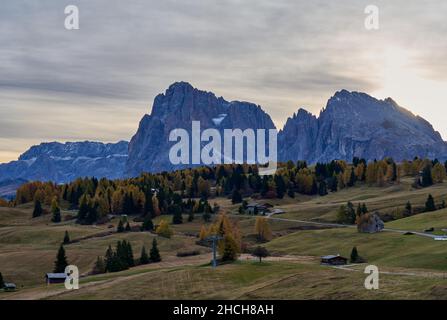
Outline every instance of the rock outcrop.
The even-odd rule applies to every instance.
[[[164,94],[160,94],[155,98],[151,114],[145,115],[140,122],[138,130],[131,140],[129,146],[129,156],[126,168],[126,175],[135,176],[144,171],[151,172],[156,172],[179,169],[194,165],[173,165],[169,159],[169,150],[176,142],[169,142],[169,133],[174,129],[184,129],[191,135],[192,121],[200,121],[201,130],[210,129],[217,129],[223,138],[223,129],[274,129],[275,127],[269,115],[264,112],[260,106],[251,103],[235,101],[229,102],[220,97],[216,97],[213,93],[199,90],[184,82],[178,82],[170,86]]]
[[[434,130],[430,123],[400,106],[390,98],[383,100],[376,99],[366,94],[343,90],[336,93],[328,102],[326,107],[320,113],[318,118],[301,109],[293,118],[289,118],[278,137],[280,154],[280,160],[305,160],[310,163],[323,162],[339,159],[350,161],[355,157],[363,158],[367,160],[382,159],[386,157],[391,157],[395,160],[412,159],[416,156],[445,159],[447,155],[447,146],[438,132]]]

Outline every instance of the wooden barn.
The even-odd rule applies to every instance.
[[[47,273],[45,276],[46,282],[49,286],[49,284],[60,283],[64,283],[67,277],[67,274],[63,273]]]
[[[346,265],[348,260],[348,259],[339,255],[329,255],[321,257],[321,264],[326,265]]]

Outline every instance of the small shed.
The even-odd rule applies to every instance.
[[[329,255],[321,257],[321,264],[326,265],[346,265],[348,260],[348,259],[339,255]]]
[[[269,212],[270,212],[269,208],[271,208],[271,205],[261,204],[254,202],[253,203],[249,203],[247,206],[248,213],[251,214],[259,214],[264,215]]]
[[[6,291],[15,291],[16,289],[16,284],[12,283],[4,283],[4,285],[3,290]]]
[[[45,276],[46,281],[49,286],[49,284],[60,283],[64,283],[67,277],[68,277],[67,274],[63,273],[47,273]]]

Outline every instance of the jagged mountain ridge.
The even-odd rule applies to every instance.
[[[169,149],[176,142],[169,142],[169,134],[172,129],[183,128],[191,134],[192,121],[200,121],[201,131],[209,128],[216,129],[223,134],[223,130],[237,128],[243,130],[248,128],[257,129],[274,129],[275,127],[269,115],[262,110],[260,106],[246,102],[235,101],[229,102],[221,97],[216,97],[213,93],[199,90],[184,82],[178,82],[171,85],[164,94],[160,94],[155,98],[151,114],[145,115],[140,122],[138,130],[129,143],[129,156],[126,168],[127,175],[132,176],[137,175],[143,171],[156,172],[178,169],[192,166],[190,165],[172,165],[169,159]]]
[[[175,143],[168,141],[169,132],[176,128],[183,128],[190,133],[192,121],[200,121],[201,129],[214,128],[221,132],[225,129],[271,129],[275,127],[269,115],[258,105],[247,102],[234,101],[230,102],[209,92],[196,89],[186,82],[178,82],[171,85],[164,94],[159,94],[154,100],[152,112],[141,119],[138,130],[129,143],[125,141],[106,144],[99,142],[44,143],[32,147],[18,158],[19,160],[0,165],[0,182],[9,179],[18,179],[66,182],[84,176],[106,177],[111,179],[139,175],[142,171],[155,172],[184,168],[191,165],[172,165],[168,158],[169,148]],[[364,93],[341,90],[328,100],[326,107],[322,109],[318,117],[302,109],[289,118],[283,128],[278,134],[278,155],[280,161],[295,160],[305,160],[309,163],[330,161],[334,159],[350,160],[355,156],[371,160],[390,156],[396,160],[411,159],[416,156],[447,160],[447,144],[426,120],[401,107],[391,99],[379,100]]]
[[[447,154],[447,144],[426,120],[401,107],[390,98],[383,100],[376,99],[364,93],[341,90],[328,100],[327,105],[317,117],[301,109],[293,117],[288,119],[283,129],[278,135],[279,153],[279,159],[283,161],[292,160],[305,160],[310,163],[330,161],[334,159],[350,160],[355,156],[364,158],[368,160],[381,159],[385,157],[391,157],[396,160],[412,159],[416,156],[434,158],[445,159]]]
[[[83,142],[73,142],[61,143],[57,142],[45,143],[32,147],[20,156],[19,160],[0,165],[0,181],[11,179],[19,179],[49,181],[60,183],[71,181],[79,177],[94,176],[98,178],[106,177],[111,179],[123,177],[127,156],[128,142],[122,141],[115,143],[106,143],[85,141]]]

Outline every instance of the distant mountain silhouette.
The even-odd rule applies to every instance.
[[[189,165],[172,165],[168,157],[170,147],[175,143],[168,140],[170,131],[176,128],[182,128],[190,132],[192,121],[200,121],[202,130],[212,128],[221,132],[225,129],[271,129],[275,127],[269,115],[258,105],[252,103],[236,101],[230,102],[209,92],[199,90],[185,82],[178,82],[171,85],[164,94],[160,94],[155,98],[151,114],[143,116],[136,133],[129,143],[122,141],[115,144],[95,142],[44,143],[32,147],[20,156],[19,160],[0,165],[0,182],[7,179],[48,180],[59,182],[68,182],[78,177],[89,176],[115,178],[138,175],[142,172],[156,172],[183,168]],[[354,156],[370,160],[391,157],[398,161],[418,157],[437,158],[441,160],[447,159],[447,145],[429,122],[401,107],[390,98],[383,100],[376,99],[364,93],[341,90],[330,98],[326,106],[317,117],[302,109],[289,118],[284,127],[278,134],[278,155],[280,161],[295,160],[305,160],[309,163],[324,162],[339,159],[351,161]]]

